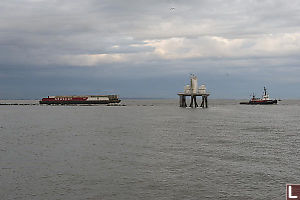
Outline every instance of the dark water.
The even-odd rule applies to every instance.
[[[63,199],[68,200],[95,199],[194,199],[285,199],[285,183],[300,183],[300,159],[299,154],[300,134],[300,101],[282,101],[280,105],[267,105],[263,106],[239,105],[237,101],[221,100],[210,101],[210,109],[184,109],[177,106],[177,100],[132,100],[126,102],[128,106],[124,107],[90,106],[0,106],[0,199]]]

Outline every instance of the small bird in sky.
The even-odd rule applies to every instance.
[[[171,8],[169,9],[171,10],[175,10],[175,8],[173,7]]]

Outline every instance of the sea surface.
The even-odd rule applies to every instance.
[[[178,99],[170,100],[125,100],[126,106],[119,107],[97,106],[42,106],[38,105],[20,106],[0,106],[0,200],[16,199],[33,200],[81,200],[85,199],[96,200],[136,200],[178,200],[227,199],[233,200],[257,199],[284,200],[286,183],[300,183],[300,100],[285,100],[276,105],[240,105],[238,100],[209,100],[209,109],[178,108]],[[36,101],[16,101],[27,103]],[[0,103],[15,101],[1,101]]]

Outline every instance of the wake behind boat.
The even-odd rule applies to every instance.
[[[264,93],[262,97],[263,98],[256,98],[254,94],[253,95],[251,99],[250,98],[249,102],[240,102],[240,104],[254,105],[258,105],[273,104],[277,104],[277,100],[275,98],[274,100],[269,98],[269,94],[268,94],[266,89],[264,86]]]

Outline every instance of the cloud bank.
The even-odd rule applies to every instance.
[[[281,0],[196,0],[187,1],[177,0],[150,1],[138,0],[129,0],[125,1],[117,0],[52,0],[2,0],[0,4],[0,76],[7,86],[1,86],[0,91],[7,97],[19,97],[18,92],[25,85],[34,85],[36,91],[45,86],[38,81],[47,78],[60,81],[63,88],[68,92],[70,86],[64,85],[64,80],[75,82],[79,78],[83,80],[99,79],[115,77],[121,82],[113,87],[117,88],[125,82],[129,85],[134,85],[130,81],[143,78],[150,81],[139,87],[147,87],[154,80],[161,84],[167,80],[173,82],[161,91],[152,89],[153,95],[170,97],[172,93],[176,94],[175,80],[185,82],[180,77],[187,78],[188,74],[194,72],[204,81],[213,86],[216,93],[224,89],[217,85],[224,85],[224,81],[229,84],[228,87],[234,88],[239,80],[248,81],[248,85],[254,81],[260,84],[275,85],[283,85],[281,91],[289,85],[298,83],[300,54],[300,2],[296,0],[285,1]],[[96,82],[96,86],[92,91],[104,91],[108,88],[105,81]],[[131,90],[123,89],[128,96],[145,96],[134,92],[140,89],[136,86]],[[229,94],[234,97],[243,97],[242,90],[249,90],[246,85],[238,92]],[[15,86],[13,79],[24,80],[23,84]],[[87,91],[94,86],[88,85],[78,92]],[[32,92],[31,98],[45,94]],[[50,92],[55,93],[54,85]],[[229,75],[230,79],[223,78]]]

